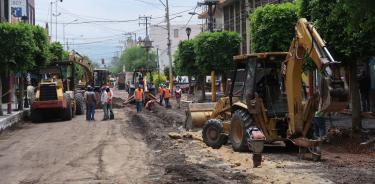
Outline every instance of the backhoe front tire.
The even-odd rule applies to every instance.
[[[233,150],[236,151],[240,152],[247,151],[249,150],[247,140],[248,138],[246,130],[251,127],[255,125],[252,119],[250,114],[245,110],[241,109],[235,111],[234,115],[232,117],[230,127],[230,133],[229,135],[230,141],[232,145]]]
[[[63,109],[62,115],[62,119],[65,121],[67,121],[71,120],[73,115],[72,116],[73,111],[72,113],[71,100],[69,94],[64,94],[64,100],[66,101],[67,107],[68,108]]]
[[[214,149],[218,149],[223,145],[227,143],[228,137],[228,136],[224,134],[223,122],[221,120],[215,119],[209,119],[205,124],[202,131],[203,142],[208,146],[213,148]]]
[[[34,123],[39,123],[43,121],[43,118],[40,111],[41,110],[31,109],[31,116],[30,114],[31,118],[31,121]]]

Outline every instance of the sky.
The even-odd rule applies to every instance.
[[[64,38],[63,34],[65,29],[65,39],[69,42],[70,50],[74,49],[81,54],[89,56],[93,61],[99,63],[103,57],[108,64],[112,57],[124,47],[124,41],[128,36],[124,35],[129,32],[136,32],[137,36],[145,37],[145,25],[139,25],[140,21],[137,19],[141,16],[151,16],[151,24],[157,24],[161,25],[165,24],[165,7],[157,0],[64,0],[61,2],[58,0],[57,7],[57,36],[57,40],[63,43]],[[193,12],[197,4],[197,0],[169,0],[170,10],[170,14],[171,24],[191,25],[200,23],[196,15],[192,16],[187,12]],[[44,26],[48,21],[50,25],[51,11],[51,2],[55,2],[55,0],[35,0],[36,24]],[[52,16],[52,41],[55,41],[56,33],[55,16]],[[91,22],[93,21],[123,21],[121,22]],[[56,15],[55,10],[55,4],[53,4],[53,15]]]

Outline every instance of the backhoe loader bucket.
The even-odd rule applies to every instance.
[[[326,78],[322,80],[321,89],[321,100],[319,105],[322,112],[339,112],[347,108],[349,96],[348,87],[345,81],[341,80],[335,80],[337,81],[331,80]]]
[[[210,102],[208,103],[191,103],[189,104],[189,108],[186,112],[185,128],[189,130],[193,128],[202,128],[206,122],[210,119],[211,115],[214,110],[216,103],[217,102]]]

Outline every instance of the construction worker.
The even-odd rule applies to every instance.
[[[165,89],[164,87],[163,94],[163,95],[165,103],[165,107],[167,108],[171,108],[171,106],[169,100],[171,96],[171,92],[170,89],[166,87]]]
[[[159,100],[160,98],[159,104],[162,105],[163,105],[163,98],[164,86],[162,83],[159,88]]]
[[[112,104],[113,94],[109,87],[109,86],[106,87],[107,99],[107,108],[108,112],[107,114],[109,115],[109,119],[114,119],[114,116],[112,108]]]
[[[135,91],[134,95],[136,103],[136,105],[137,113],[142,111],[142,110],[144,95],[142,87],[142,85],[138,85],[138,87]]]
[[[102,120],[103,121],[107,120],[109,119],[108,110],[108,105],[107,107],[108,100],[108,96],[106,90],[107,89],[103,86],[101,90],[101,103],[103,110],[104,116]]]
[[[181,105],[182,90],[180,87],[181,86],[176,86],[175,96],[177,105],[177,108],[180,108],[181,107],[180,103]]]
[[[84,94],[84,98],[86,105],[86,120],[89,121],[93,121],[96,119],[94,118],[95,112],[95,104],[97,103],[95,93],[93,90],[93,89],[90,85],[89,87],[88,85],[87,90]]]

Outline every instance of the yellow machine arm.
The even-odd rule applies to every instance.
[[[336,112],[345,108],[348,100],[348,91],[346,83],[341,77],[338,65],[340,62],[335,61],[325,45],[325,43],[311,23],[308,22],[304,17],[298,20],[296,27],[296,35],[291,44],[286,62],[284,64],[283,68],[285,76],[285,83],[288,100],[288,111],[289,125],[288,134],[290,135],[301,134],[306,135],[307,131],[311,125],[311,120],[317,108],[316,98],[310,98],[304,107],[302,104],[302,96],[301,92],[302,86],[302,78],[301,80],[302,68],[306,54],[312,59],[316,66],[323,76],[320,92],[321,101],[320,99],[319,110],[326,112]]]
[[[73,50],[70,54],[69,56],[69,60],[78,65],[82,66],[85,71],[86,85],[88,84],[92,84],[93,82],[93,69],[91,63],[86,60],[77,52]]]

